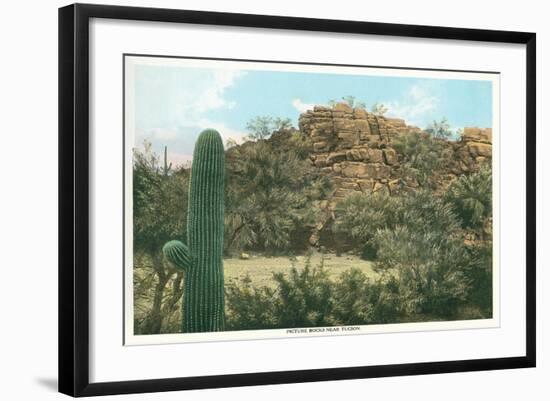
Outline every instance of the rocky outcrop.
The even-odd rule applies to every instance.
[[[406,190],[414,190],[418,185],[415,181],[404,178],[400,171],[400,164],[403,158],[392,145],[397,136],[423,132],[420,128],[408,125],[403,119],[389,118],[371,113],[362,108],[353,108],[344,103],[338,103],[333,107],[317,106],[301,115],[299,121],[300,131],[311,139],[313,146],[310,158],[314,167],[331,179],[334,189],[332,194],[326,201],[328,221],[333,213],[336,203],[353,193],[365,193],[382,192],[393,194]],[[465,128],[461,138],[456,141],[442,140],[442,144],[449,153],[449,162],[440,173],[443,187],[459,175],[473,171],[482,163],[492,156],[492,130],[488,128]],[[315,245],[326,222],[320,222],[310,240],[311,245]]]

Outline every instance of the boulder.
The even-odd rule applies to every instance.
[[[371,193],[374,185],[374,180],[370,179],[357,179],[356,181],[360,188],[363,193]]]
[[[334,130],[337,131],[356,131],[356,127],[355,120],[353,120],[346,118],[334,118],[333,121]]]
[[[374,171],[371,166],[364,163],[356,162],[346,162],[342,164],[342,172],[344,176],[352,178],[356,177],[363,178],[367,178],[372,175]]]
[[[362,160],[363,158],[359,149],[355,148],[350,150],[349,149],[346,153],[346,156],[347,160],[351,160],[358,161]]]
[[[328,145],[326,141],[320,141],[322,142],[317,142],[313,144],[313,150],[316,152],[322,152],[328,150]]]
[[[358,144],[358,135],[354,132],[345,131],[342,131],[338,132],[339,145],[343,148],[350,148],[353,146]]]
[[[368,149],[368,157],[370,162],[373,163],[383,163],[384,161],[383,155],[383,151],[378,149]]]
[[[360,133],[361,137],[364,137],[371,134],[370,127],[370,126],[367,120],[354,120],[354,125],[356,129]]]
[[[367,113],[365,109],[363,108],[357,108],[357,107],[353,109],[353,115],[355,119],[367,119]]]
[[[346,159],[346,152],[335,152],[333,153],[329,153],[326,161],[328,165],[329,164],[332,164],[347,160]]]
[[[333,108],[334,111],[339,111],[348,113],[352,113],[353,111],[352,107],[348,104],[343,102],[338,102],[340,103],[336,103]]]
[[[383,150],[385,162],[389,165],[393,165],[397,163],[398,160],[396,151],[394,149],[390,148],[387,148]]]
[[[385,185],[377,182],[374,186],[373,189],[373,193],[388,194],[389,194],[389,191],[388,186]]]
[[[479,156],[490,157],[492,156],[492,145],[484,143],[478,142],[469,142],[467,145],[470,153],[474,158]]]
[[[316,156],[314,160],[314,163],[316,167],[325,167],[327,164],[327,155],[325,154],[320,154]]]

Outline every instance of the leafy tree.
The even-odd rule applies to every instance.
[[[439,121],[434,120],[426,129],[425,131],[435,138],[446,139],[451,138],[452,134],[448,120],[444,117]]]
[[[287,130],[292,129],[292,121],[288,118],[275,118],[268,116],[258,116],[251,120],[247,123],[246,128],[249,132],[248,139],[256,141],[257,140],[267,139],[274,131]]]
[[[363,108],[367,107],[365,103],[361,101],[358,101],[355,96],[349,95],[347,96],[343,96],[341,99],[347,104],[351,107]],[[333,99],[332,99],[327,103],[333,108],[335,104],[336,106],[337,101]]]
[[[378,103],[374,103],[372,107],[372,112],[377,115],[382,116],[386,114],[388,110],[388,109],[384,104],[380,103],[376,102]]]
[[[181,169],[169,173],[166,164],[160,165],[158,156],[152,150],[151,143],[145,142],[143,151],[135,150],[133,164],[133,215],[134,277],[136,305],[143,308],[141,301],[146,300],[149,305],[135,321],[135,328],[137,333],[159,333],[164,330],[171,313],[176,311],[181,293],[182,274],[177,272],[173,267],[165,263],[162,253],[162,246],[168,239],[184,237],[187,203],[188,171]],[[175,282],[176,288],[172,287],[166,299],[168,282]]]
[[[357,100],[354,96],[350,95],[342,97],[342,100],[347,103],[350,107],[354,107],[365,108],[365,103]]]

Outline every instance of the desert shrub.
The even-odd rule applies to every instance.
[[[274,309],[277,319],[279,327],[307,327],[324,326],[330,324],[330,314],[333,304],[331,282],[328,275],[322,264],[316,267],[312,268],[307,260],[305,267],[300,270],[293,266],[289,273],[288,278],[282,273],[275,273],[273,277],[277,285],[277,297],[274,301]]]
[[[492,281],[493,277],[492,272],[492,240],[473,244],[468,247],[468,256],[472,263],[466,266],[465,273],[471,284],[467,296],[468,306],[477,308],[480,317],[489,318],[492,316]]]
[[[361,252],[361,257],[366,260],[374,260],[376,256],[376,248],[371,241],[375,232],[379,229],[394,226],[397,222],[397,209],[398,199],[382,193],[366,194],[357,193],[346,198],[337,204],[336,213],[337,218],[332,228],[333,232],[338,236],[342,236],[348,238],[355,243]]]
[[[474,188],[486,189],[490,174],[482,170],[473,177],[463,178],[458,185],[453,184],[449,190],[450,195],[440,198],[425,188],[404,196],[370,195],[359,194],[348,197],[338,205],[335,232],[357,240],[364,259],[374,260],[376,269],[381,272],[387,272],[391,278],[377,299],[370,298],[370,304],[382,309],[389,307],[384,313],[371,315],[372,321],[382,321],[386,316],[401,316],[404,320],[420,314],[437,318],[454,318],[465,305],[478,307],[480,316],[490,314],[492,303],[492,259],[490,242],[473,243],[464,241],[463,226],[472,227],[473,223],[479,228],[490,213],[490,192],[481,196]],[[481,210],[478,218],[472,210],[478,207],[475,202],[479,202]],[[469,192],[470,197],[456,195]],[[371,293],[376,291],[375,286],[370,285]]]
[[[466,248],[461,239],[454,237],[442,237],[441,233],[433,231],[420,232],[411,230],[403,225],[392,230],[386,229],[378,231],[375,237],[378,247],[378,257],[375,268],[392,272],[397,280],[400,302],[403,313],[407,315],[424,314],[448,318],[454,317],[458,311],[458,307],[466,301],[470,283],[466,271],[472,262],[468,256]]]
[[[274,118],[270,116],[258,116],[247,122],[246,128],[248,132],[248,139],[253,140],[260,140],[268,138],[274,131],[291,129],[292,123],[289,118],[282,118],[278,117]]]
[[[135,150],[133,162],[133,230],[134,262],[134,300],[135,304],[134,329],[137,334],[151,334],[171,332],[177,324],[177,312],[181,303],[183,273],[175,270],[173,266],[165,262],[162,252],[162,247],[166,241],[176,238],[185,239],[186,214],[188,194],[189,171],[182,168],[171,170],[160,164],[158,155],[154,153],[150,143],[145,142],[142,150]]]
[[[372,245],[371,241],[366,241],[368,242],[365,242],[361,250],[361,258],[364,260],[372,261],[376,259],[377,255],[377,250],[373,244]]]
[[[358,269],[351,269],[342,273],[339,278],[333,285],[334,304],[332,313],[334,322],[341,324],[356,325],[371,321],[374,309],[369,296],[370,282],[364,273]]]
[[[446,192],[445,197],[446,201],[451,204],[456,214],[460,217],[463,228],[481,231],[485,222],[492,216],[492,171],[489,164],[483,166],[477,171],[467,175],[463,175],[451,183]]]
[[[230,283],[226,287],[226,293],[227,327],[232,330],[303,327],[325,326],[330,324],[330,313],[332,309],[332,284],[325,269],[321,265],[312,268],[307,261],[305,266],[302,270],[292,266],[289,271],[288,276],[281,273],[273,273],[275,288],[252,286],[249,276]]]
[[[276,328],[278,323],[275,312],[273,307],[276,294],[272,288],[266,287],[253,287],[249,274],[238,281],[233,281],[227,284],[225,289],[226,311],[226,330],[247,330]]]
[[[414,132],[396,137],[392,145],[395,149],[402,157],[400,169],[401,179],[406,182],[413,182],[421,187],[425,188],[436,189],[440,175],[452,154],[452,150],[447,141],[433,136],[428,133],[422,132]]]
[[[419,313],[449,318],[456,314],[460,305],[466,302],[471,280],[467,273],[475,263],[460,233],[460,223],[451,206],[426,190],[403,198],[396,212],[400,224],[377,230],[372,240],[377,250],[376,268],[385,271],[392,271],[396,278],[399,286],[400,303],[404,313],[408,315]]]
[[[354,194],[345,199],[337,205],[337,218],[332,230],[339,235],[349,236],[356,241],[360,247],[362,258],[369,260],[376,260],[379,243],[374,238],[377,232],[384,229],[392,230],[399,226],[404,226],[413,231],[436,231],[446,235],[455,231],[459,228],[458,221],[451,207],[445,204],[441,199],[436,197],[429,190],[422,190],[410,194],[401,196],[392,196],[384,194]]]
[[[444,117],[439,121],[435,120],[430,124],[426,127],[425,131],[435,138],[446,139],[450,138],[453,133],[450,125],[447,119]]]
[[[307,263],[303,270],[292,266],[287,275],[279,273],[273,275],[275,287],[254,287],[249,277],[245,277],[238,281],[231,282],[226,288],[226,323],[229,330],[236,330],[347,325],[361,325],[379,323],[396,323],[402,318],[399,303],[398,287],[395,283],[395,279],[388,277],[372,282],[361,270],[352,268],[344,272],[336,279],[330,279],[322,264],[312,267]]]
[[[298,245],[292,242],[293,233],[315,223],[317,214],[320,212],[314,201],[324,195],[330,185],[326,177],[312,174],[309,162],[293,151],[284,152],[274,147],[267,140],[255,143],[249,143],[233,148],[228,152],[226,165],[227,173],[226,185],[224,249],[226,253],[247,249],[254,249],[266,252],[287,251]]]
[[[351,238],[356,239],[363,243],[372,237],[372,235],[377,229],[395,225],[397,216],[396,212],[397,198],[381,193],[367,194],[357,193],[349,196],[337,204],[336,213],[337,219],[333,227],[333,231],[338,234],[349,235]]]
[[[375,280],[370,279],[360,270],[356,268],[351,268],[340,275],[333,285],[334,299],[331,322],[342,325],[359,325],[372,324],[395,323],[402,321],[404,317],[400,307],[400,301],[396,279],[391,275],[384,275]]]

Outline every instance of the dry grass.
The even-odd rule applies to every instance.
[[[272,273],[279,272],[287,273],[293,264],[298,268],[304,268],[306,261],[306,256],[297,256],[294,261],[287,257],[267,257],[263,255],[250,255],[250,259],[246,260],[236,258],[224,259],[224,270],[226,283],[232,280],[237,280],[246,276],[247,272],[250,277],[254,286],[273,286],[274,282],[272,277]],[[333,254],[325,254],[324,266],[332,279],[336,279],[341,273],[353,267],[362,270],[368,277],[377,278],[378,274],[372,268],[372,262],[365,261],[356,256],[337,256]],[[320,253],[315,253],[311,256],[310,265],[314,267],[320,264],[322,256]]]

